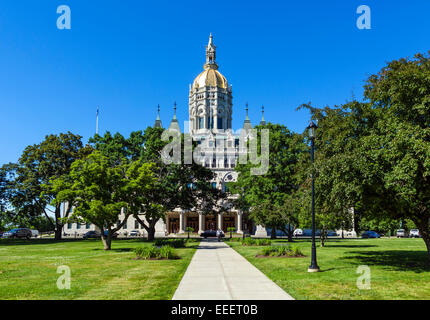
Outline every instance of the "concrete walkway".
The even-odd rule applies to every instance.
[[[173,300],[293,300],[293,298],[284,291],[237,252],[226,244],[215,239],[202,240],[191,261],[173,297]]]

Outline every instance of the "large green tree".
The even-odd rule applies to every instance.
[[[394,219],[410,219],[420,231],[428,250],[428,261],[430,265],[430,233],[429,229],[430,209],[430,61],[428,55],[417,54],[413,59],[402,59],[393,61],[366,81],[363,102],[354,101],[333,109],[311,109],[314,118],[318,120],[319,129],[317,133],[316,144],[317,153],[315,166],[318,190],[317,194],[319,209],[341,212],[346,208],[358,205],[363,215]]]
[[[297,212],[294,208],[294,204],[289,196],[295,192],[298,186],[296,177],[297,169],[297,164],[301,155],[307,148],[303,140],[303,136],[292,132],[285,126],[277,124],[267,123],[266,125],[254,127],[259,133],[263,129],[269,130],[269,162],[268,171],[264,174],[260,175],[256,175],[252,173],[251,169],[259,166],[248,161],[246,164],[238,164],[235,169],[238,173],[238,182],[232,183],[231,188],[232,193],[239,195],[239,199],[235,203],[245,210],[249,210],[249,215],[256,223],[272,229],[272,237],[276,237],[276,229],[284,229],[287,224],[294,224],[297,220]],[[257,149],[261,151],[261,134],[253,135],[253,139],[257,139]]]
[[[55,239],[61,239],[61,233],[63,225],[61,213],[61,203],[57,202],[53,207],[52,204],[57,195],[57,191],[52,188],[52,180],[69,174],[71,165],[76,159],[80,159],[90,152],[89,147],[84,147],[80,136],[69,132],[56,135],[47,135],[41,143],[26,147],[17,164],[12,164],[8,166],[9,174],[13,175],[13,180],[9,181],[8,188],[8,202],[13,213],[20,216],[24,219],[43,215],[50,221],[55,232]],[[65,212],[66,217],[69,212]]]
[[[105,156],[99,151],[95,151],[86,158],[74,162],[69,177],[57,179],[53,183],[54,187],[59,189],[57,201],[61,202],[68,202],[74,209],[70,219],[83,220],[96,225],[102,234],[102,240],[105,250],[111,250],[112,235],[122,227],[129,217],[140,210],[141,203],[145,201],[145,196],[156,182],[151,168],[152,164],[140,160],[132,161],[121,161],[119,165],[112,166],[109,158]],[[121,220],[120,214],[123,209],[124,214]],[[107,229],[107,236],[103,233]]]
[[[162,139],[164,129],[148,127],[143,134],[142,131],[132,132],[129,138],[124,138],[119,132],[112,136],[108,131],[104,136],[96,136],[90,139],[90,143],[107,158],[111,166],[116,166],[126,161],[135,161],[139,159],[144,162],[153,164],[152,170],[157,181],[148,192],[143,194],[137,192],[133,193],[129,192],[130,197],[127,201],[129,205],[133,203],[133,210],[129,211],[147,232],[149,241],[155,238],[155,226],[160,219],[164,219],[167,212],[179,207],[185,209],[193,209],[208,212],[216,210],[224,196],[218,189],[212,189],[210,182],[215,176],[212,171],[195,163],[187,164],[182,161],[178,163],[167,163],[162,156],[163,149],[171,140]],[[177,138],[181,140],[181,153],[185,153],[184,135],[179,134]]]

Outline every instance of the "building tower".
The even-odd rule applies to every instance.
[[[232,89],[229,85],[226,78],[218,71],[218,65],[216,61],[216,47],[213,42],[213,38],[210,34],[208,45],[206,47],[206,61],[203,67],[204,69],[195,79],[192,85],[190,85],[189,98],[189,110],[190,132],[191,135],[208,133],[209,130],[213,133],[224,132],[232,127]]]

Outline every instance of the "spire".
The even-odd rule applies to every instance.
[[[177,105],[175,101],[174,103],[174,113],[173,118],[170,124],[168,129],[171,130],[175,130],[179,132],[180,132],[180,129],[176,115],[176,113]]]
[[[159,114],[160,112],[160,107],[158,103],[157,110],[157,116],[154,126],[154,128],[162,128],[162,125]]]
[[[260,125],[266,125],[266,122],[264,118],[264,107],[262,104],[262,118],[260,122]]]
[[[244,123],[243,129],[249,130],[247,129],[252,129],[252,125],[249,118],[248,113],[248,103],[246,103],[246,117]]]
[[[216,47],[213,43],[213,37],[211,33],[210,33],[208,45],[206,47],[206,62],[204,66],[204,69],[218,69],[218,66],[216,62]]]

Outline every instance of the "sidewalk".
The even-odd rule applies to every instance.
[[[173,300],[293,300],[293,298],[284,291],[237,252],[225,243],[210,239],[211,240],[202,240],[191,261],[173,297]]]

